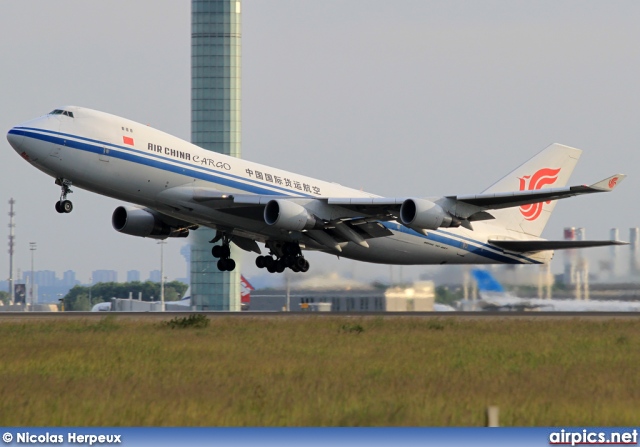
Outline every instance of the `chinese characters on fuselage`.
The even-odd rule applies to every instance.
[[[279,185],[311,194],[320,195],[320,188],[316,186],[305,183],[285,177],[281,177],[260,171],[255,171],[247,168],[245,172],[250,176],[248,177],[258,180],[264,181]]]

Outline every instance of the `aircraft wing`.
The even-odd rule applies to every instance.
[[[541,240],[488,240],[489,243],[508,251],[517,252],[533,252],[547,250],[555,250],[577,248],[599,247],[603,246],[620,245],[629,245],[625,242],[612,240],[563,240],[559,241]]]
[[[393,233],[379,222],[399,220],[404,224],[419,231],[424,231],[442,226],[463,226],[472,230],[471,222],[492,219],[492,215],[486,211],[519,206],[586,194],[611,191],[626,175],[617,174],[594,184],[550,189],[460,196],[448,196],[429,201],[424,199],[372,197],[334,197],[322,198],[280,195],[233,194],[212,188],[187,186],[170,188],[159,194],[158,199],[172,206],[180,205],[188,210],[194,204],[247,219],[264,222],[265,209],[269,203],[276,201],[282,204],[294,204],[314,221],[312,226],[301,228],[305,230],[304,234],[321,246],[341,251],[339,244],[343,242],[353,242],[367,248],[366,239],[387,236]],[[402,218],[401,210],[405,203],[425,201],[439,213],[449,219],[449,224],[428,226],[412,225]],[[572,248],[561,243],[538,241],[501,241],[490,241],[495,245],[511,251],[521,252],[547,250],[558,248]],[[238,245],[247,250],[258,252],[254,241],[238,239]],[[585,246],[612,245],[611,241],[592,242],[580,241]]]
[[[494,218],[485,210],[494,210],[508,208],[560,199],[586,194],[611,191],[627,176],[623,174],[617,174],[590,185],[581,185],[559,188],[553,188],[538,190],[517,191],[502,193],[494,193],[471,195],[449,196],[434,201],[446,211],[462,221],[471,221],[486,220]],[[381,219],[398,217],[400,207],[407,198],[326,198],[328,204],[343,207],[370,216],[375,216]]]
[[[182,186],[167,189],[158,195],[158,200],[176,209],[193,210],[195,204],[209,209],[265,224],[265,213],[267,205],[272,202],[293,205],[296,213],[302,210],[313,222],[312,226],[288,230],[293,231],[305,230],[303,238],[308,248],[328,248],[341,253],[341,242],[352,242],[368,248],[367,239],[388,236],[394,234],[378,221],[394,219],[396,217],[380,214],[380,209],[376,208],[372,216],[328,204],[328,199],[298,196],[237,194],[219,191],[213,188]],[[234,234],[231,240],[243,250],[260,253],[258,246],[248,233],[236,234],[235,228],[218,228]]]
[[[176,187],[163,192],[162,196],[185,200],[203,204],[213,209],[263,207],[270,201],[279,199],[305,203],[317,201],[336,209],[324,210],[334,221],[358,218],[369,221],[380,220],[392,220],[398,218],[401,205],[409,198],[366,197],[348,198],[312,198],[269,195],[235,194],[202,187]],[[612,191],[627,175],[617,174],[592,185],[583,185],[539,190],[471,195],[449,196],[434,201],[452,215],[460,219],[483,220],[493,218],[483,210],[501,209],[586,194]]]

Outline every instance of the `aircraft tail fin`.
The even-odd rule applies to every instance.
[[[471,273],[477,284],[478,290],[481,293],[485,292],[496,293],[504,293],[505,291],[503,287],[489,271],[480,269],[472,269]]]
[[[485,190],[482,194],[499,193],[517,191],[538,190],[550,188],[559,188],[567,185],[569,179],[581,155],[581,150],[555,143],[549,146]],[[554,209],[557,201],[553,200],[498,210],[490,212],[496,218],[490,223],[521,233],[536,237],[540,236]]]
[[[488,270],[474,269],[471,272],[477,284],[480,299],[477,304],[481,310],[493,311],[498,310],[516,311],[533,310],[547,306],[534,303],[529,299],[524,299],[513,295],[509,292],[505,291],[503,287]]]

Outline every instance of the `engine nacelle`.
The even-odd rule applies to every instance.
[[[456,227],[460,225],[459,221],[451,216],[438,205],[428,200],[422,199],[407,199],[402,204],[400,210],[400,220],[402,224],[408,227],[426,230],[434,230],[441,227]]]
[[[122,233],[142,237],[148,237],[158,239],[164,239],[168,237],[187,237],[189,233],[189,229],[171,227],[157,217],[151,210],[134,207],[120,206],[114,210],[112,217],[112,225],[115,230]]]
[[[302,206],[296,203],[282,199],[275,199],[268,202],[264,210],[264,219],[267,224],[282,229],[292,231],[299,231],[316,227],[316,218]]]

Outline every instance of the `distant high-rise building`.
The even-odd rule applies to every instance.
[[[638,254],[640,247],[640,228],[630,228],[630,257],[629,274],[633,276],[640,274],[640,267],[638,261]]]
[[[48,287],[55,286],[57,281],[56,272],[49,270],[42,270],[34,272],[35,279],[35,283],[39,286]]]
[[[140,271],[138,270],[130,270],[128,271],[127,272],[127,282],[139,282],[140,280]]]
[[[616,278],[617,274],[617,261],[619,250],[619,246],[612,245],[609,249],[610,256],[609,261],[604,264],[608,270],[610,279]],[[619,240],[619,232],[618,228],[612,228],[610,231],[610,239],[615,241]]]
[[[117,282],[117,271],[113,270],[96,270],[92,272],[92,284],[107,282]]]
[[[564,268],[563,281],[565,285],[575,284],[576,278],[576,256],[575,249],[564,250],[564,261],[565,259]],[[564,230],[564,240],[573,241],[577,239],[576,231],[576,227],[566,227]]]
[[[77,284],[76,275],[75,271],[69,270],[68,270],[63,273],[62,285],[66,287],[72,287],[76,285]]]
[[[34,283],[36,285],[46,287],[56,286],[59,280],[58,280],[54,271],[48,270],[41,271],[33,271]],[[23,280],[26,284],[31,282],[31,271],[26,271],[22,273]]]
[[[151,272],[150,270],[149,278],[148,280],[152,282],[157,282],[157,283],[161,282],[161,274],[160,270],[152,270]]]

